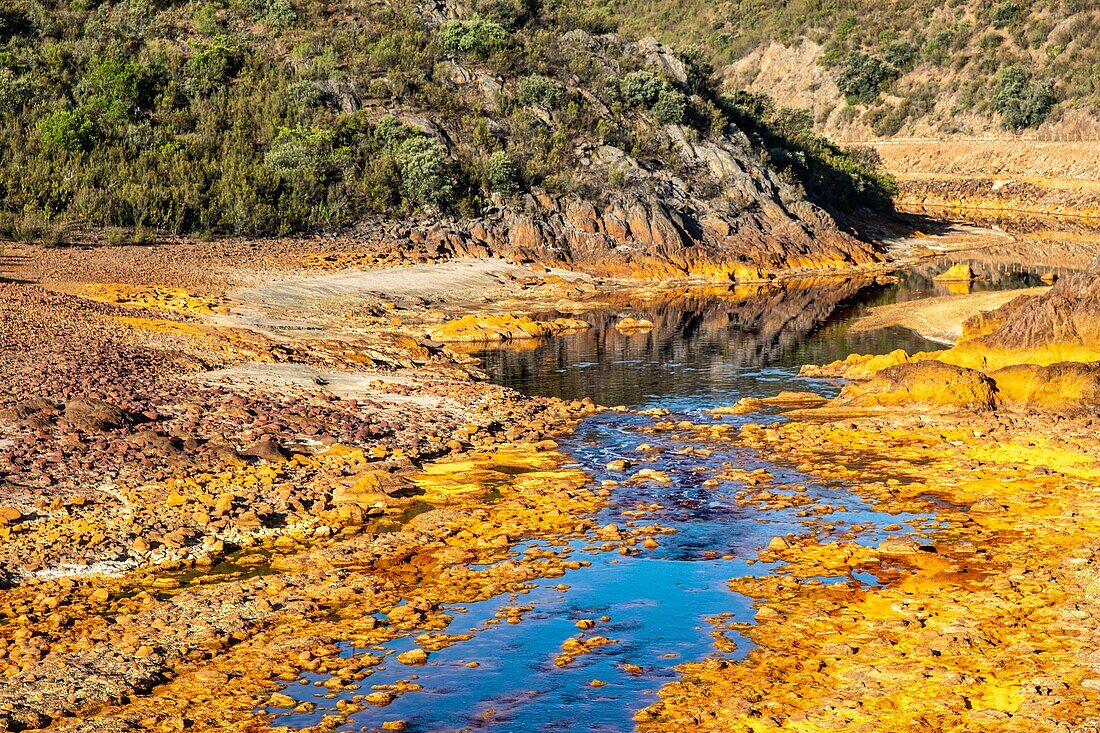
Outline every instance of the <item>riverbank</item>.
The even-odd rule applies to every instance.
[[[960,219],[1017,221],[1029,217],[1066,220],[1096,226],[1100,221],[1100,189],[1096,182],[1100,172],[1100,141],[980,140],[888,140],[856,144],[873,148],[881,158],[883,166],[898,182],[900,190],[895,202],[900,210],[949,212]]]
[[[10,348],[0,351],[3,491],[0,498],[3,574],[0,596],[0,730],[36,729],[80,714],[76,729],[159,728],[245,729],[259,724],[277,676],[309,668],[364,675],[332,650],[349,639],[378,640],[436,617],[442,601],[467,601],[519,588],[526,579],[559,573],[566,558],[528,556],[480,573],[464,567],[506,559],[511,541],[530,534],[570,535],[586,528],[584,518],[601,501],[580,471],[560,469],[562,458],[548,439],[597,409],[591,402],[530,398],[481,380],[475,361],[425,337],[423,323],[444,323],[479,299],[534,291],[550,302],[593,295],[593,285],[525,267],[451,262],[424,280],[418,292],[394,293],[382,282],[377,293],[340,302],[332,290],[254,304],[234,294],[258,283],[325,271],[329,263],[312,253],[261,251],[223,246],[44,251],[20,273],[36,281],[0,284],[0,316]],[[405,328],[410,313],[425,317]]]
[[[871,314],[859,320],[852,328],[856,331],[867,331],[898,326],[911,330],[930,340],[950,345],[955,344],[963,335],[965,322],[984,313],[996,310],[1018,297],[1031,297],[1048,292],[1048,287],[956,294],[923,298],[914,302],[896,303],[875,308]]]

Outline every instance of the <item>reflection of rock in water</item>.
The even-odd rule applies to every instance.
[[[1000,281],[1030,273],[1053,273],[1059,276],[1096,269],[1097,253],[1100,249],[1100,219],[1044,217],[1014,213],[1010,218],[984,217],[978,212],[968,212],[963,218],[969,225],[1001,229],[1016,241],[998,242],[995,246],[972,250],[961,250],[932,261],[941,268],[946,263],[966,262],[971,264],[980,276],[993,278],[1000,288],[1012,284],[1022,287],[1038,285],[1038,282],[1018,283]],[[915,268],[923,273],[933,263],[923,263]]]
[[[795,347],[803,347],[808,337],[859,295],[872,295],[885,290],[868,279],[847,279],[732,288],[719,294],[687,291],[645,304],[607,308],[582,314],[595,327],[582,333],[546,342],[536,349],[520,352],[505,350],[483,353],[486,367],[500,382],[531,392],[569,397],[588,395],[607,404],[658,393],[688,394],[736,377],[738,372],[800,359]],[[622,333],[614,327],[626,315],[646,318],[655,324],[651,331]],[[837,348],[850,348],[842,342]]]

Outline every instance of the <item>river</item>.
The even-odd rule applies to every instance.
[[[480,355],[493,380],[527,393],[575,399],[583,396],[623,408],[590,418],[560,442],[564,452],[596,482],[615,482],[611,498],[597,517],[598,525],[652,526],[656,544],[625,554],[598,549],[595,537],[554,546],[587,563],[561,577],[532,582],[527,592],[449,608],[451,634],[473,633],[472,638],[433,652],[427,665],[413,668],[396,662],[394,656],[416,646],[411,635],[369,651],[389,654],[363,685],[419,684],[386,707],[366,706],[342,730],[380,730],[385,722],[404,721],[409,731],[485,730],[489,731],[620,732],[634,729],[633,714],[654,700],[659,687],[677,677],[677,665],[711,656],[740,660],[753,648],[735,627],[754,620],[751,600],[728,589],[730,578],[776,573],[775,565],[755,559],[772,538],[790,533],[876,544],[888,537],[934,531],[935,516],[886,514],[874,508],[843,484],[822,481],[723,438],[700,442],[699,433],[685,424],[727,424],[732,434],[743,423],[783,420],[776,409],[745,415],[712,415],[710,409],[790,389],[833,396],[840,385],[797,376],[801,364],[826,362],[852,354],[941,348],[905,330],[852,333],[849,325],[872,306],[923,297],[936,291],[926,273],[913,271],[896,282],[843,281],[704,294],[689,290],[645,304],[629,303],[584,313],[594,328],[528,348],[493,350]],[[275,711],[275,724],[300,728],[319,723],[348,693],[327,693],[322,676],[307,674],[285,691],[297,699],[316,699],[317,709],[308,713]],[[555,663],[570,637],[611,641],[562,665]],[[1035,274],[1013,273],[986,281],[987,288],[1035,285]],[[652,321],[652,331],[622,334],[614,326],[627,315]],[[855,573],[810,581],[876,584],[882,580],[871,574]],[[554,538],[529,540],[513,549],[517,554],[553,546]],[[522,622],[506,622],[519,609]],[[368,651],[347,647],[347,656]]]

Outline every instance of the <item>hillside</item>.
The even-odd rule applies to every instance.
[[[713,274],[747,269],[871,262],[877,255],[854,235],[855,212],[888,206],[891,184],[855,157],[811,133],[806,117],[787,113],[754,96],[722,94],[705,59],[697,53],[678,54],[651,39],[634,40],[614,33],[606,16],[557,3],[487,2],[477,6],[415,6],[393,1],[243,0],[203,3],[90,2],[56,6],[25,0],[7,5],[0,19],[0,231],[17,238],[61,242],[76,237],[141,242],[159,235],[265,235],[376,230],[380,222],[407,220],[441,249],[586,263],[606,272],[641,267]]]
[[[770,94],[782,104],[810,110],[819,128],[835,135],[875,136],[1015,133],[1037,129],[1050,138],[1096,137],[1100,131],[1100,46],[1094,41],[1100,31],[1100,7],[1085,0],[1024,0],[880,2],[872,0],[842,0],[830,3],[796,0],[780,3],[764,0],[670,3],[660,0],[602,0],[601,6],[620,19],[623,31],[654,33],[661,39],[692,39],[707,50],[731,90],[743,87]]]

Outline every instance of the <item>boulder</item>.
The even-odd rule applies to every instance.
[[[1066,412],[1086,411],[1094,412],[1100,404],[1100,364],[1095,363],[1064,362],[1044,366],[1025,364],[1009,366],[992,372],[990,376],[995,381],[999,395],[1006,402],[1014,405],[1056,410]]]
[[[862,408],[873,407],[918,406],[939,410],[969,409],[990,410],[997,406],[997,386],[991,378],[979,371],[930,360],[893,366],[882,370],[866,382],[847,385],[830,406]]]
[[[965,263],[960,263],[950,267],[949,269],[933,277],[933,280],[937,282],[968,282],[975,279],[975,273],[969,264]]]
[[[392,498],[413,494],[416,490],[416,485],[410,480],[401,475],[382,470],[371,470],[358,475],[354,483],[350,485],[339,486],[333,491],[332,500],[334,504],[350,503],[365,508],[388,505]]]
[[[131,422],[129,416],[122,410],[102,400],[93,398],[76,398],[66,403],[64,413],[65,418],[70,424],[78,429],[90,432],[102,432],[110,430]]]

